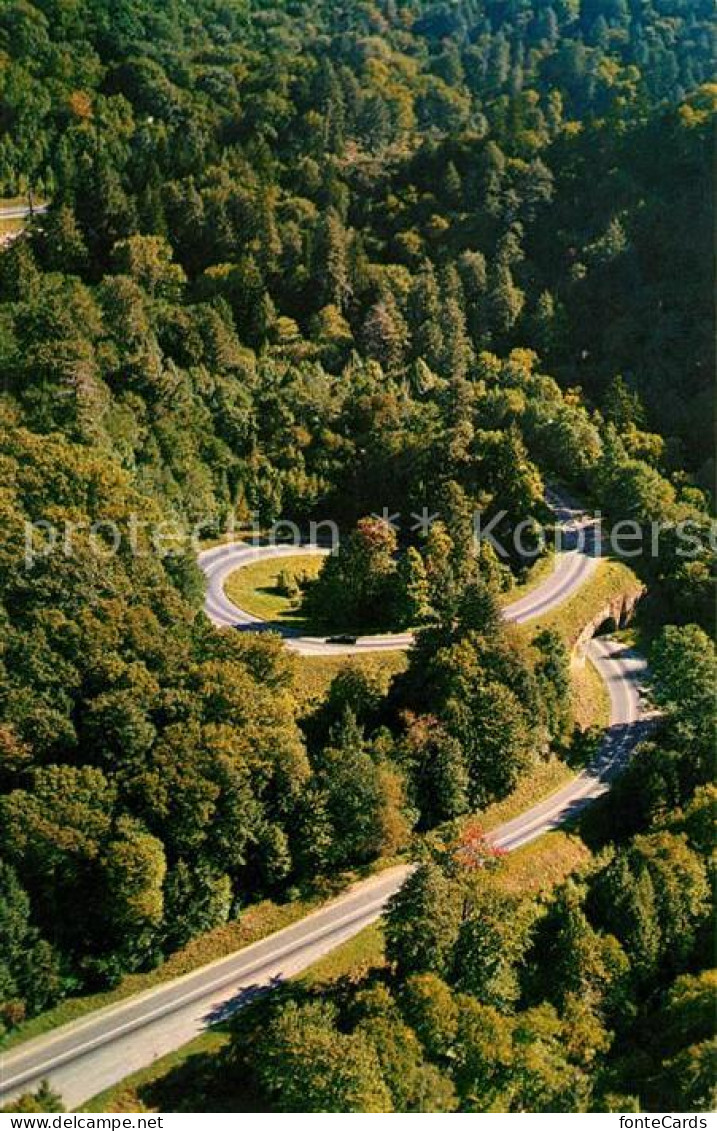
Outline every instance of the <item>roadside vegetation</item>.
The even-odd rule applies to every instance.
[[[22,219],[4,217],[0,214],[0,246],[6,241],[15,237],[24,229],[25,223]]]
[[[103,1112],[264,1110],[255,1106],[258,1097],[249,1089],[242,1095],[233,1083],[227,1090],[218,1080],[211,1079],[211,1093],[207,1092],[207,1069],[211,1069],[216,1057],[227,1050],[233,1039],[240,1039],[245,1028],[252,1031],[258,1017],[266,1014],[266,1002],[260,1000],[247,1007],[234,1021],[216,1026],[174,1053],[159,1059],[151,1066],[133,1074],[117,1085],[97,1095],[79,1109],[88,1112]],[[489,879],[499,891],[545,893],[589,859],[589,853],[579,840],[560,833],[554,833],[504,859]],[[291,999],[294,984],[300,996],[304,992],[334,994],[343,982],[356,983],[368,975],[388,971],[383,928],[377,923],[363,930],[292,980],[287,989],[278,993]]]
[[[318,708],[325,699],[334,679],[348,670],[359,672],[366,681],[387,690],[392,678],[405,670],[408,663],[407,652],[399,650],[389,650],[348,656],[344,655],[328,656],[304,656],[292,658],[293,684],[299,712],[303,715]]]

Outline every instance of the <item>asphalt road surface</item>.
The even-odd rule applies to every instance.
[[[255,944],[185,976],[91,1014],[84,1019],[27,1042],[0,1059],[0,1106],[46,1079],[63,1095],[66,1106],[71,1109],[138,1069],[185,1044],[211,1024],[231,1014],[250,997],[300,972],[379,917],[388,898],[399,888],[409,872],[409,866],[397,866],[359,884],[299,922]],[[490,833],[494,845],[514,850],[572,818],[581,808],[606,791],[650,723],[641,703],[641,689],[645,674],[645,661],[613,641],[600,639],[590,643],[588,653],[606,682],[610,694],[611,722],[596,761],[557,793]]]

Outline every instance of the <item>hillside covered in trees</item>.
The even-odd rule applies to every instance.
[[[472,513],[479,508],[505,536],[518,521],[545,521],[545,484],[559,480],[617,520],[664,524],[658,553],[631,561],[649,588],[646,609],[668,720],[615,794],[615,836],[600,832],[595,868],[557,893],[549,907],[510,907],[526,928],[500,962],[502,904],[430,859],[389,919],[389,953],[399,960],[389,982],[360,987],[356,1000],[312,1002],[278,1015],[262,1038],[273,1077],[233,1048],[230,1070],[250,1072],[264,1103],[289,1094],[297,1041],[327,1057],[342,1047],[358,1075],[329,1099],[310,1078],[302,1083],[316,1110],[578,1110],[628,1095],[647,1105],[704,1105],[709,836],[705,834],[710,768],[706,655],[713,612],[710,512],[713,508],[711,203],[713,10],[706,0],[170,0],[11,0],[0,7],[0,196],[50,202],[0,254],[0,931],[0,1035],[70,995],[114,986],[265,896],[284,898],[313,879],[385,857],[510,793],[523,774],[574,741],[566,644],[552,631],[519,640],[499,619],[500,596],[526,573],[522,554],[473,553]],[[298,708],[290,663],[278,637],[215,631],[202,613],[203,582],[183,531],[218,538],[229,522],[280,520],[336,520],[347,539],[313,591],[332,626],[422,627],[405,671],[388,689],[357,669],[342,672],[309,716]],[[72,525],[72,550],[27,556],[27,524]],[[423,513],[439,516],[428,536],[368,516]],[[433,916],[446,930],[431,952],[400,959]],[[90,526],[110,522],[123,534],[118,552],[99,555]],[[149,533],[165,521],[179,532],[168,554],[158,554]],[[553,1057],[533,1078],[521,1058],[536,1041]],[[636,1067],[629,1051],[664,1026],[666,1049],[650,1044]],[[680,558],[674,529],[689,521],[694,552]],[[685,1059],[694,1090],[679,1092]]]

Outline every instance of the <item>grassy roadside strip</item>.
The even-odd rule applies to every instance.
[[[26,222],[23,218],[12,218],[0,216],[0,241],[1,241],[17,234],[24,229]]]
[[[579,836],[560,830],[553,830],[505,856],[502,867],[491,874],[490,880],[496,887],[509,893],[534,895],[548,891],[590,860],[592,854]]]
[[[9,197],[0,197],[0,214],[3,210],[20,207],[27,207],[29,204],[28,193]],[[42,207],[47,202],[42,199],[33,199],[33,204],[35,208]]]
[[[585,731],[591,728],[606,729],[610,720],[610,700],[607,688],[597,669],[587,656],[584,661],[574,658],[571,665],[571,679],[573,708],[576,724],[581,730]]]
[[[158,1059],[147,1067],[132,1074],[112,1087],[96,1095],[76,1110],[83,1113],[139,1113],[165,1111],[200,1111],[200,1105],[192,1099],[199,1086],[199,1073],[195,1073],[196,1062],[220,1052],[229,1042],[230,1035],[226,1027],[217,1027],[209,1030],[174,1052]],[[167,1100],[163,1099],[162,1107],[145,1094],[154,1087],[174,1091],[176,1102],[168,1106]],[[168,1083],[174,1073],[180,1074],[173,1086]],[[222,1110],[216,1106],[215,1111]]]
[[[502,800],[489,806],[478,815],[477,820],[483,830],[487,832],[516,817],[536,804],[548,797],[575,776],[576,771],[558,758],[552,758],[548,761],[538,763],[523,776],[512,793]]]
[[[557,567],[556,555],[552,552],[548,552],[540,558],[528,569],[523,581],[500,594],[498,601],[499,607],[504,608],[528,595],[547,579]]]

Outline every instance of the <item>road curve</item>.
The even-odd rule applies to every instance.
[[[71,1108],[191,1040],[213,1022],[223,1019],[259,991],[297,974],[379,917],[388,899],[402,884],[411,868],[402,864],[360,883],[295,924],[229,956],[182,977],[91,1014],[84,1019],[26,1043],[0,1059],[0,1107],[47,1078]],[[608,686],[611,707],[610,725],[595,761],[558,792],[490,833],[493,844],[510,852],[568,820],[608,789],[611,781],[624,766],[635,744],[643,737],[651,718],[643,709],[641,694],[645,673],[645,661],[614,641],[596,638],[587,651]]]
[[[353,655],[366,652],[407,650],[415,640],[411,632],[359,637],[355,644],[330,644],[325,637],[303,636],[296,630],[267,622],[236,606],[226,595],[225,586],[228,577],[239,568],[259,561],[288,558],[297,553],[323,555],[329,552],[316,545],[275,544],[258,545],[234,541],[202,552],[197,559],[206,579],[205,613],[217,627],[234,627],[254,631],[273,629],[283,636],[288,649],[300,655]],[[551,504],[559,527],[563,533],[564,549],[555,555],[555,568],[546,579],[527,594],[504,608],[503,615],[508,622],[521,623],[554,609],[582,585],[596,565],[599,555],[599,545],[590,519],[577,508],[551,495]]]

